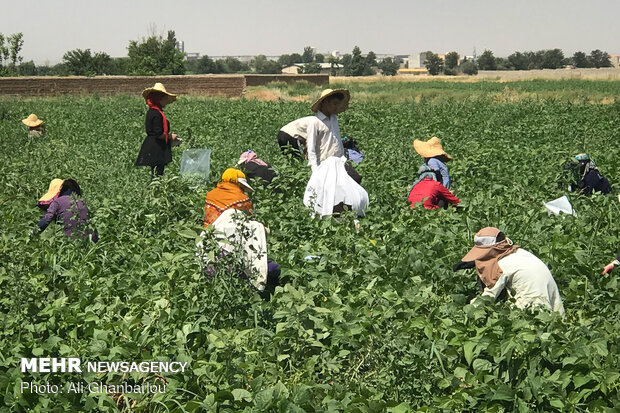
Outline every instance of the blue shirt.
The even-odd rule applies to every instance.
[[[447,166],[443,162],[436,158],[430,158],[427,163],[431,168],[435,170],[440,172],[442,177],[442,183],[446,189],[450,189],[451,181]]]

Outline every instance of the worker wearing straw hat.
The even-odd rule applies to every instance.
[[[556,284],[551,273],[547,267],[538,257],[514,244],[496,227],[484,227],[474,235],[474,247],[453,267],[454,271],[471,268],[475,268],[478,275],[478,282],[483,296],[489,296],[497,299],[504,290],[515,300],[515,307],[522,308],[538,305],[545,306],[564,315],[564,307]]]
[[[318,168],[321,162],[332,156],[346,158],[344,147],[341,136],[338,120],[336,115],[345,111],[348,107],[350,99],[350,94],[348,90],[344,89],[325,89],[311,107],[311,109],[316,115],[308,120],[307,129],[307,149],[308,165],[312,168],[313,172]],[[362,178],[349,163],[345,163],[346,172],[360,185]]]
[[[167,92],[163,84],[157,83],[152,87],[145,89],[142,94],[149,108],[146,114],[145,125],[147,136],[143,142],[137,159],[135,163],[136,166],[151,166],[151,179],[155,173],[159,176],[163,175],[165,165],[172,161],[172,152],[171,147],[180,144],[181,140],[176,133],[170,133],[170,124],[165,115],[163,109],[166,105],[173,102],[177,99],[177,95]]]
[[[437,137],[433,136],[429,140],[425,142],[418,139],[414,140],[413,145],[416,152],[425,159],[425,163],[432,169],[438,172],[441,176],[440,182],[444,185],[445,188],[450,189],[451,181],[448,169],[446,163],[453,159],[443,149],[441,142]]]
[[[29,127],[29,136],[32,137],[45,136],[45,127],[43,124],[43,120],[38,118],[37,114],[30,114],[28,117],[22,120],[23,124]]]

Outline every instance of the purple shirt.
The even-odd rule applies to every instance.
[[[79,199],[73,200],[70,195],[63,195],[53,200],[50,204],[45,214],[37,224],[42,231],[47,227],[51,221],[61,219],[64,227],[64,232],[71,240],[76,237],[83,238],[87,238],[89,234],[93,234],[93,241],[97,243],[98,237],[97,233],[87,228],[88,216],[88,209],[83,200]]]

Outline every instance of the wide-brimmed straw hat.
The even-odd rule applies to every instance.
[[[429,140],[425,142],[418,139],[414,139],[413,145],[416,152],[420,155],[425,158],[430,158],[439,156],[443,156],[447,158],[447,160],[452,160],[452,157],[447,154],[443,149],[440,141],[437,137],[433,136]]]
[[[168,103],[171,103],[175,101],[178,95],[167,92],[167,91],[162,83],[157,82],[153,87],[147,88],[143,90],[142,95],[145,99],[147,98],[150,93],[154,92],[158,92],[164,94],[168,96]]]
[[[29,127],[35,127],[40,126],[43,122],[43,120],[38,118],[39,117],[35,114],[30,114],[28,117],[22,120],[22,123]]]
[[[47,193],[44,194],[39,200],[39,202],[47,202],[51,201],[56,197],[57,197],[61,190],[64,180],[62,179],[57,178],[52,180],[49,186]]]
[[[335,94],[339,93],[343,93],[344,99],[340,103],[337,109],[337,113],[340,113],[346,110],[348,106],[350,98],[350,92],[346,89],[326,89],[322,91],[320,96],[311,107],[312,112],[316,113],[319,109],[322,101],[328,97]]]
[[[470,249],[468,253],[460,261],[473,261],[485,255],[488,251],[492,247],[503,242],[510,242],[498,228],[492,227],[485,227],[477,232],[474,237],[474,247]]]
[[[241,170],[233,168],[228,168],[223,173],[221,178],[222,182],[229,182],[236,183],[246,188],[251,191],[254,189],[248,184],[245,174]]]

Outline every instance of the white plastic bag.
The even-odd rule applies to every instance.
[[[558,216],[560,215],[560,213],[570,214],[577,217],[577,213],[573,209],[571,204],[566,196],[561,197],[556,199],[548,202],[544,204],[548,211],[549,215],[552,213]]]
[[[194,174],[199,176],[208,181],[210,170],[210,159],[211,149],[206,149],[202,148],[200,149],[187,149],[183,151],[181,160],[180,171],[180,175],[190,174]]]

